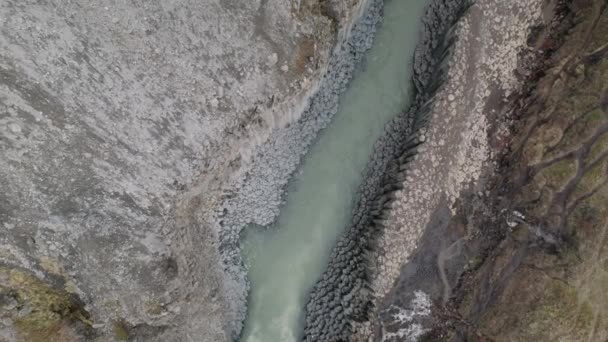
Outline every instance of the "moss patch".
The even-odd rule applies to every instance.
[[[541,171],[541,176],[546,180],[546,184],[554,189],[561,189],[569,180],[575,176],[577,169],[576,163],[574,159],[565,159],[552,165]]]
[[[123,320],[112,321],[112,325],[115,339],[119,341],[128,341],[130,335],[129,331],[130,329],[127,323]]]
[[[88,314],[71,294],[63,290],[58,289],[25,272],[0,266],[0,293],[11,296],[17,304],[15,308],[1,307],[3,314],[11,319],[20,338],[24,341],[36,342],[41,341],[70,341],[69,336],[76,336],[76,332],[72,328],[72,323],[78,322],[86,326],[91,326]]]
[[[606,179],[607,175],[607,161],[599,162],[599,163],[585,173],[576,186],[574,193],[571,197],[571,201],[575,200],[581,196],[588,194],[602,184]]]

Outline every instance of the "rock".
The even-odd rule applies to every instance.
[[[267,65],[270,66],[275,66],[278,61],[278,54],[276,53],[274,53],[269,56],[268,55]]]
[[[238,244],[226,237],[235,231],[222,227],[216,219],[228,191],[238,187],[249,164],[248,157],[279,128],[302,114],[300,108],[321,80],[313,78],[307,85],[288,93],[283,85],[301,82],[300,75],[267,68],[254,69],[246,79],[239,75],[239,71],[297,57],[293,35],[314,36],[319,67],[325,69],[338,33],[343,34],[355,12],[350,9],[336,27],[322,13],[306,11],[295,16],[290,2],[271,0],[272,11],[260,10],[258,2],[176,1],[169,3],[150,2],[142,6],[130,2],[104,3],[68,3],[7,0],[0,2],[0,20],[2,63],[0,70],[0,217],[0,253],[3,265],[35,276],[39,280],[73,293],[83,304],[102,341],[113,339],[112,320],[129,329],[127,337],[134,340],[175,341],[195,336],[201,341],[233,341],[239,334],[246,311],[246,285],[241,268],[235,278],[222,259],[238,259]],[[245,217],[257,215],[264,222],[271,221],[280,202],[280,187],[257,185],[246,189],[260,190],[270,209],[237,207]],[[297,148],[269,148],[286,154],[287,164],[280,158],[270,164],[274,170],[292,170],[302,152],[300,134],[310,134],[328,118],[315,123],[310,116],[301,122],[315,126],[298,133]],[[168,310],[161,315],[150,315],[146,301],[160,300],[182,310]],[[270,125],[251,125],[243,115],[257,105],[257,118],[274,118]],[[327,86],[324,91],[330,93],[322,108],[332,108],[338,102]],[[0,336],[11,327],[12,321],[0,321]],[[233,166],[235,154],[243,156],[242,166]],[[265,106],[270,94],[276,94],[276,100]],[[237,129],[246,130],[245,134],[226,134]],[[272,177],[280,184],[286,177]]]
[[[17,134],[21,132],[21,126],[13,123],[9,125],[9,130],[13,133]]]

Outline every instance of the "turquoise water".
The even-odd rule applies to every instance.
[[[366,64],[361,72],[356,75],[349,88],[342,97],[340,107],[332,122],[321,134],[306,156],[300,172],[295,176],[288,190],[287,199],[275,226],[265,229],[247,228],[242,245],[242,251],[251,284],[248,306],[248,318],[245,323],[242,341],[252,342],[299,341],[303,331],[305,308],[308,293],[326,266],[332,247],[349,222],[354,197],[374,144],[388,121],[407,105],[409,97],[412,58],[418,36],[418,28],[426,1],[416,0],[388,0],[385,5],[383,24],[377,33],[374,45],[368,53]]]

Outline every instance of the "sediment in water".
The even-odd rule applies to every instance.
[[[367,166],[365,180],[360,187],[358,198],[353,210],[351,223],[332,251],[327,268],[311,291],[310,298],[306,306],[306,318],[304,336],[304,341],[330,341],[349,340],[356,322],[365,322],[374,302],[374,292],[370,284],[374,271],[370,256],[374,251],[376,239],[382,233],[383,223],[394,197],[394,192],[402,188],[406,176],[408,163],[416,156],[416,149],[424,140],[425,128],[429,120],[434,96],[441,85],[447,73],[447,63],[454,40],[453,28],[468,6],[469,0],[431,0],[423,18],[421,38],[416,50],[413,63],[414,73],[412,81],[416,90],[409,109],[397,115],[386,127],[383,136],[376,142],[371,159]]]

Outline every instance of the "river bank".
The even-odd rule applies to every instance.
[[[479,181],[466,188],[451,208],[446,200],[435,210],[413,255],[401,270],[401,276],[381,303],[374,334],[377,341],[399,341],[415,332],[425,341],[448,340],[452,341],[571,340],[602,340],[606,338],[606,325],[602,314],[604,305],[598,294],[602,283],[603,241],[597,239],[604,233],[605,204],[604,156],[602,102],[605,97],[605,2],[559,1],[542,6],[543,19],[526,34],[526,48],[519,53],[516,71],[518,87],[506,101],[494,102],[496,111],[487,113],[491,123],[487,136],[492,165],[483,169]]]
[[[338,110],[327,127],[322,130],[309,149],[286,188],[285,202],[275,223],[268,227],[246,227],[241,242],[241,251],[247,268],[250,285],[248,300],[248,316],[241,341],[301,341],[306,303],[311,289],[327,265],[332,248],[349,223],[357,190],[364,177],[364,172],[374,149],[374,143],[382,134],[386,124],[410,101],[413,87],[411,80],[413,72],[411,67],[403,68],[404,61],[411,60],[418,44],[421,18],[428,3],[415,0],[384,1],[382,19],[375,34],[374,42],[344,93],[340,97]]]
[[[415,83],[422,96],[415,103],[411,112],[400,116],[387,127],[387,139],[378,142],[367,183],[362,188],[362,196],[353,220],[354,225],[337,245],[328,269],[314,291],[309,303],[308,340],[338,338],[366,340],[372,335],[378,336],[378,323],[376,315],[384,315],[382,303],[401,274],[401,268],[414,250],[428,222],[436,217],[438,208],[447,208],[448,218],[461,192],[479,179],[484,169],[493,167],[487,135],[491,128],[488,118],[498,105],[521,85],[514,76],[520,47],[524,46],[530,27],[541,20],[541,1],[511,1],[498,4],[488,1],[476,1],[447,38],[446,47],[441,48],[443,34],[458,17],[457,12],[465,6],[464,2],[433,1],[424,19],[426,31],[415,59]],[[409,340],[421,335],[423,329],[413,328],[387,332],[383,339]],[[402,319],[409,319],[404,307]],[[455,36],[454,47],[448,49],[452,41]],[[423,142],[417,152],[414,147]],[[417,302],[427,297],[419,295]],[[433,92],[441,85],[438,94]],[[427,128],[424,121],[430,121]]]
[[[421,19],[422,24],[413,63],[407,66],[413,69],[411,102],[407,105],[409,109],[398,114],[386,126],[382,136],[376,141],[372,155],[366,169],[365,177],[358,191],[351,222],[333,250],[327,268],[311,292],[307,307],[305,341],[328,341],[352,339],[361,322],[365,322],[373,307],[375,292],[371,280],[378,274],[371,264],[375,255],[378,241],[384,232],[385,222],[395,191],[402,188],[409,164],[416,154],[416,147],[425,140],[423,131],[429,119],[429,106],[435,93],[445,76],[445,63],[449,56],[453,36],[447,32],[466,9],[466,1],[430,1]]]
[[[606,255],[607,173],[606,131],[607,98],[608,16],[605,1],[565,1],[557,4],[555,23],[537,28],[528,40],[536,49],[529,57],[533,67],[522,75],[526,85],[509,104],[514,120],[512,134],[504,147],[500,167],[487,185],[485,196],[470,195],[470,201],[459,206],[459,213],[446,228],[453,231],[455,226],[468,222],[464,235],[461,259],[464,264],[464,273],[454,279],[449,299],[433,309],[435,318],[443,322],[428,332],[428,339],[491,341],[530,340],[547,341],[601,341],[608,338],[608,323],[605,318]]]

